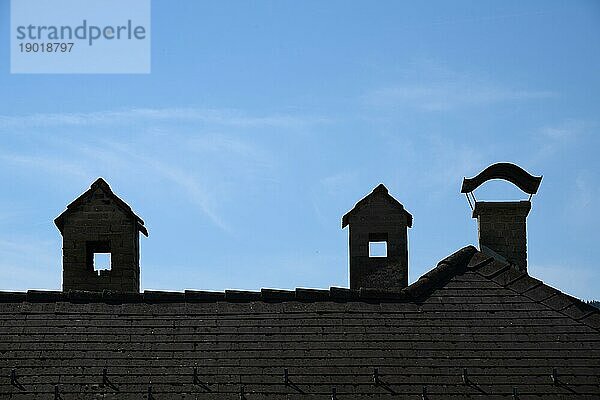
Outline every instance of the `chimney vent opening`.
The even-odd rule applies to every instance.
[[[387,241],[370,241],[369,244],[369,257],[373,258],[380,257],[378,258],[383,258],[387,257]]]
[[[100,271],[107,270],[111,270],[111,253],[94,253],[93,256],[93,267],[94,271],[98,271],[98,274],[100,274]]]
[[[92,271],[98,275],[103,274],[103,271],[110,271],[112,268],[111,245],[110,241],[86,241],[87,261],[87,267],[89,271]]]

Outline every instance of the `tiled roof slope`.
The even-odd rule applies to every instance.
[[[600,395],[600,312],[530,277],[467,247],[439,263],[437,267],[400,293],[335,289],[317,292],[312,290],[208,293],[204,292],[167,293],[153,292],[125,296],[108,293],[5,293],[0,296],[0,399],[264,399],[522,399],[598,399]]]

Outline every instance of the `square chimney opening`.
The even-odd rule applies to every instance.
[[[86,244],[86,251],[87,267],[89,271],[93,271],[100,274],[104,271],[110,271],[112,266],[111,261],[111,245],[110,241],[88,241]]]
[[[387,243],[388,235],[380,233],[370,233],[369,236],[369,257],[374,258],[383,258],[387,257]]]
[[[379,242],[369,242],[369,257],[373,258],[378,257],[387,257],[387,242],[383,241]]]
[[[98,273],[103,270],[111,270],[111,253],[94,253],[93,256],[93,263],[94,271],[98,271]]]

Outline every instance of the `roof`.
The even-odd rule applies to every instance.
[[[413,219],[412,215],[404,209],[404,206],[388,193],[388,189],[382,184],[379,184],[370,194],[366,196],[358,202],[356,204],[353,209],[346,213],[342,218],[342,229],[349,224],[349,218],[355,213],[359,210],[371,203],[373,196],[383,195],[385,199],[389,202],[389,204],[405,213],[407,218],[407,225],[410,229],[412,227]]]
[[[137,226],[140,232],[141,232],[146,236],[148,236],[148,230],[144,225],[144,221],[134,213],[130,206],[121,199],[115,194],[112,191],[108,183],[101,177],[94,182],[92,184],[89,189],[78,197],[68,205],[66,210],[62,213],[54,220],[55,224],[61,233],[63,232],[65,218],[77,209],[81,205],[90,199],[95,191],[99,188],[108,196],[112,199],[119,208],[137,222]]]
[[[149,292],[127,294],[79,292],[17,292],[0,294],[0,399],[51,398],[56,389],[61,399],[90,398],[121,399],[331,399],[335,389],[335,399],[465,399],[505,399],[509,398],[528,399],[598,398],[600,391],[600,311],[468,246],[443,260],[434,269],[400,292],[343,289],[282,291],[278,290],[207,292]],[[11,369],[15,378],[11,385]]]

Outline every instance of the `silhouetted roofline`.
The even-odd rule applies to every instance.
[[[225,290],[221,292],[188,290],[181,292],[159,291],[147,291],[140,293],[114,292],[66,291],[68,292],[31,290],[24,292],[0,292],[0,303],[12,303],[25,302],[50,303],[55,302],[120,304],[131,303],[189,303],[212,302],[247,302],[260,301],[273,303],[293,301],[306,302],[356,302],[379,303],[420,303],[427,299],[434,291],[443,287],[455,276],[469,271],[474,272],[503,287],[569,317],[575,321],[600,331],[600,310],[578,299],[551,287],[506,263],[499,261],[480,252],[474,246],[467,246],[440,261],[437,266],[422,276],[415,282],[400,291],[394,291],[362,288],[358,290],[335,287],[327,289],[314,289],[298,288],[294,290],[264,289],[257,291]]]
[[[390,195],[387,188],[383,184],[379,184],[378,186],[374,188],[372,192],[356,203],[355,206],[342,217],[342,228],[348,225],[350,216],[356,212],[361,208],[368,204],[371,197],[376,194],[384,194],[392,206],[405,212],[407,217],[407,225],[410,229],[412,227],[413,219],[412,215],[407,211],[405,210],[403,205],[399,202],[394,197]]]
[[[234,290],[216,291],[206,291],[186,290],[181,292],[173,291],[155,291],[149,290],[139,293],[132,292],[92,291],[79,291],[71,290],[63,292],[58,291],[29,290],[25,292],[0,292],[0,303],[33,302],[110,303],[118,304],[133,303],[188,303],[224,301],[229,302],[250,302],[254,301],[275,302],[297,301],[304,302],[346,302],[350,301],[379,302],[404,302],[412,300],[402,291],[382,291],[362,288],[358,290],[338,287],[332,287],[328,289],[320,289],[298,288],[294,290],[264,289],[257,291]]]
[[[89,189],[82,194],[67,206],[67,209],[57,217],[54,221],[55,224],[61,233],[63,232],[64,223],[64,219],[88,198],[97,188],[101,188],[108,196],[110,196],[120,209],[133,218],[137,223],[138,230],[146,236],[148,237],[148,230],[144,225],[144,221],[134,213],[130,206],[116,195],[112,191],[108,183],[103,178],[99,177],[95,182],[93,182]]]

